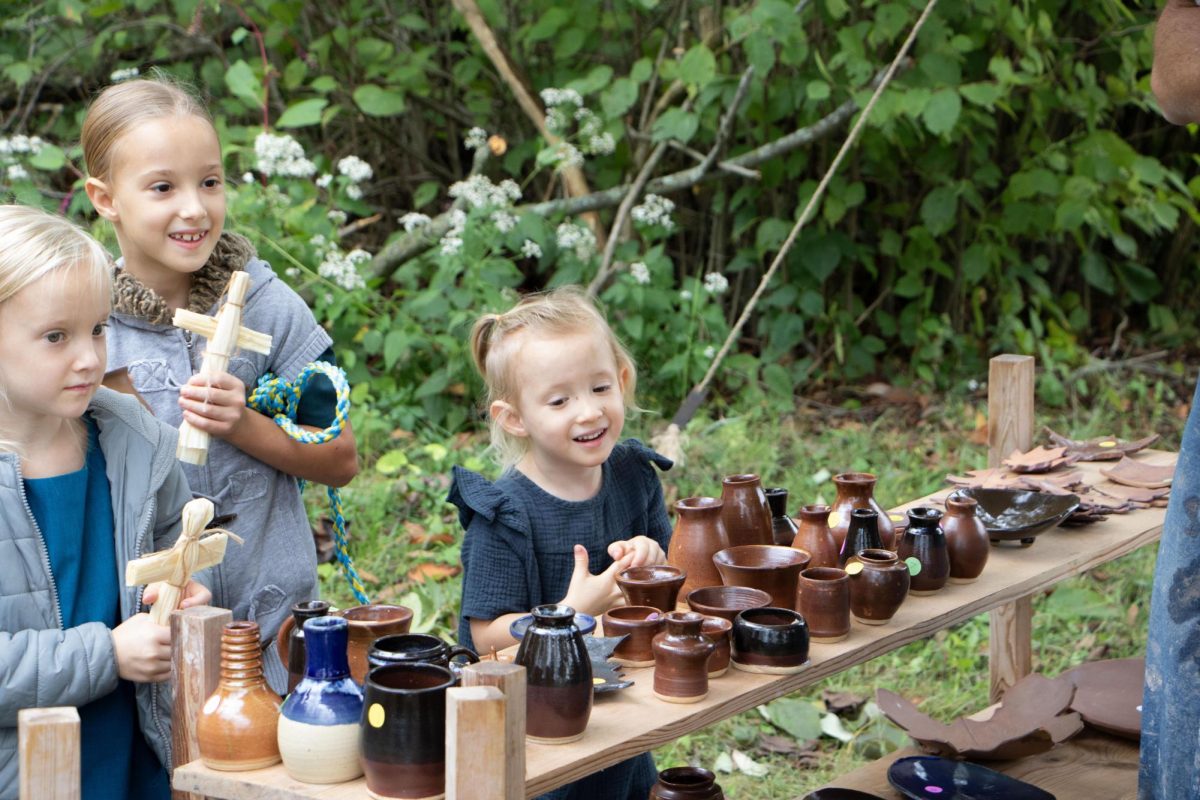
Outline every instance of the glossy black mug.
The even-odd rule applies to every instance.
[[[395,664],[429,664],[449,668],[458,679],[462,667],[454,659],[465,658],[468,663],[475,663],[480,660],[478,654],[469,648],[459,645],[450,645],[434,635],[416,633],[386,635],[373,642],[367,653],[368,667],[372,668]]]

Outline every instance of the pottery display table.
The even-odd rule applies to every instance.
[[[1057,583],[1119,557],[1158,539],[1166,509],[1151,508],[1120,515],[1080,528],[1057,529],[1040,535],[1031,547],[993,546],[987,566],[980,578],[971,584],[950,584],[934,595],[908,598],[890,623],[880,627],[853,624],[849,638],[835,644],[812,644],[810,664],[798,674],[783,676],[753,674],[731,669],[725,676],[711,681],[708,698],[692,705],[665,704],[652,696],[653,668],[627,669],[627,677],[636,681],[631,687],[597,699],[585,736],[575,743],[558,746],[527,744],[525,796],[535,796],[769,701],[985,612],[994,611],[992,638],[1004,637],[1004,648],[1029,653],[1028,626],[996,624],[995,610],[1022,602]],[[216,798],[366,798],[364,780],[329,786],[302,784],[289,778],[281,766],[243,773],[217,772],[194,760],[174,770],[174,788]],[[1176,454],[1148,450],[1137,457],[1151,464],[1172,464]],[[1098,482],[1100,463],[1078,465],[1091,482]],[[923,498],[905,506],[922,504]]]

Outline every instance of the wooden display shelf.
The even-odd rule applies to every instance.
[[[735,669],[711,683],[708,698],[691,706],[661,702],[652,696],[653,668],[626,670],[636,684],[612,695],[598,697],[584,738],[566,746],[527,744],[526,796],[535,796],[698,730],[981,614],[1022,600],[1158,539],[1166,509],[1151,507],[1079,528],[1056,529],[1038,536],[1032,547],[993,546],[988,564],[980,579],[970,584],[949,584],[936,595],[908,598],[890,624],[878,627],[853,624],[850,638],[836,644],[813,644],[809,667],[794,676],[773,676],[745,673]],[[195,760],[174,770],[174,788],[219,799],[366,798],[364,781],[330,786],[314,786],[289,779],[281,766],[245,773],[211,771]],[[1176,454],[1148,450],[1137,457],[1151,464],[1172,463]],[[1092,483],[1100,480],[1098,463],[1078,465]],[[920,504],[924,498],[903,507]]]

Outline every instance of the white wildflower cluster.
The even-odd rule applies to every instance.
[[[29,179],[29,174],[25,167],[19,164],[12,164],[7,167],[6,173],[8,180],[11,182],[15,182]]]
[[[241,183],[246,184],[255,182],[255,178],[252,172],[246,171],[241,177]]]
[[[324,173],[315,180],[315,185],[321,189],[327,189],[332,183],[333,179],[333,175],[329,173]]]
[[[611,133],[606,131],[589,137],[587,148],[593,155],[610,155],[615,149],[615,141]]]
[[[360,200],[363,196],[363,192],[361,186],[358,184],[351,184],[346,187],[346,196],[353,200]]]
[[[110,82],[117,83],[133,79],[139,76],[140,72],[139,68],[135,66],[127,68],[114,70],[110,75]]]
[[[357,156],[351,155],[340,159],[337,163],[338,172],[349,179],[353,184],[359,184],[369,180],[373,177],[373,169],[367,162]]]
[[[510,206],[521,197],[522,193],[518,184],[510,179],[506,179],[495,185],[487,176],[476,174],[464,180],[452,184],[448,191],[449,195],[457,200],[461,199],[469,208],[489,208]]]
[[[526,239],[523,243],[521,249],[521,253],[523,257],[536,259],[541,258],[543,253],[542,249],[538,243],[532,240]]]
[[[661,196],[653,194],[647,194],[641,204],[632,208],[630,213],[635,223],[647,227],[657,225],[668,231],[673,229],[674,223],[670,215],[675,207],[673,201]]]
[[[547,108],[546,125],[549,132],[565,140],[555,144],[551,152],[557,170],[582,164],[584,156],[599,156],[611,154],[615,149],[615,140],[612,134],[603,130],[603,119],[583,104],[582,98],[576,90],[548,88],[540,93]]]
[[[491,216],[491,220],[499,233],[506,233],[515,228],[519,220],[517,216],[509,211],[505,210],[501,210],[494,212]]]
[[[331,209],[326,213],[327,218],[336,226],[342,226],[347,222],[348,218],[347,213],[339,209]]]
[[[680,291],[680,299],[684,301],[690,301],[693,297],[693,293],[689,290],[685,289]]]
[[[557,169],[561,170],[568,168],[581,166],[584,161],[583,155],[579,149],[569,142],[561,141],[554,145],[554,161]]]
[[[714,345],[709,345],[704,349],[703,354],[704,358],[711,361],[716,353],[716,349]]]
[[[423,227],[429,224],[432,220],[427,215],[417,212],[409,212],[399,217],[397,221],[403,226],[406,233],[410,233],[418,227]]]
[[[594,252],[596,241],[593,232],[587,227],[568,222],[563,222],[556,229],[556,244],[560,250],[573,251],[577,258],[581,260],[587,260]]]
[[[38,136],[16,135],[8,138],[0,138],[0,156],[26,155],[35,156],[48,144]]]
[[[476,126],[471,128],[466,135],[464,139],[464,146],[473,150],[486,146],[488,136],[487,131],[480,127]]]
[[[372,257],[367,251],[357,248],[345,254],[334,242],[328,242],[323,235],[318,234],[310,239],[310,244],[316,249],[321,261],[317,270],[320,276],[329,280],[348,291],[365,288],[366,283],[359,271],[359,266],[370,261]]]
[[[650,273],[647,265],[643,262],[635,262],[630,265],[629,271],[631,278],[638,284],[645,285],[650,283],[651,279]]]
[[[450,216],[451,227],[440,241],[441,245],[440,249],[441,255],[456,255],[463,247],[463,235],[467,220],[467,213],[460,208],[451,209]]]
[[[729,288],[729,281],[725,276],[717,272],[708,272],[704,278],[704,289],[711,294],[718,295],[723,293]]]
[[[573,105],[576,107],[582,107],[583,103],[582,98],[578,91],[574,89],[560,89],[551,87],[542,90],[539,94],[544,104],[547,108],[552,108],[565,105]]]
[[[257,136],[255,141],[256,169],[264,175],[306,178],[316,174],[316,165],[307,158],[301,145],[290,135],[275,135],[263,132]]]

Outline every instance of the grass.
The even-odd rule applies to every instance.
[[[977,428],[987,403],[979,396],[964,396],[934,403],[799,413],[781,418],[755,410],[711,420],[695,420],[687,429],[686,461],[662,476],[667,501],[696,494],[719,495],[722,475],[757,471],[767,484],[790,488],[790,506],[833,499],[832,473],[870,470],[879,477],[876,495],[886,507],[942,488],[945,474],[986,466],[986,446]],[[492,474],[481,437],[460,437],[452,442],[401,442],[392,452],[373,454],[374,468],[366,469],[346,492],[348,515],[353,520],[353,554],[375,600],[389,599],[418,607],[418,625],[453,638],[460,586],[454,575],[461,533],[452,507],[444,503],[451,465],[460,464]],[[864,726],[848,745],[828,736],[795,738],[754,710],[678,740],[654,752],[660,768],[688,763],[713,768],[737,750],[767,769],[759,778],[736,770],[718,775],[728,797],[796,798],[904,741],[877,721]],[[1090,658],[1130,656],[1143,651],[1155,549],[1150,546],[1067,582],[1035,600],[1034,669],[1050,676]],[[988,705],[987,616],[983,615],[833,677],[789,698],[790,711],[824,714],[823,697],[834,691],[867,701],[882,686],[916,701],[926,713],[946,721]],[[1177,449],[1185,415],[1177,392],[1162,383],[1121,376],[1090,388],[1091,403],[1080,401],[1064,409],[1040,409],[1039,422],[1079,438],[1107,434],[1131,439],[1153,429],[1163,435],[1162,447]],[[343,579],[328,567],[323,568],[322,594],[340,604],[353,604]],[[644,417],[628,422],[626,434],[648,440],[659,421]],[[314,511],[321,508],[319,493],[310,491]]]

